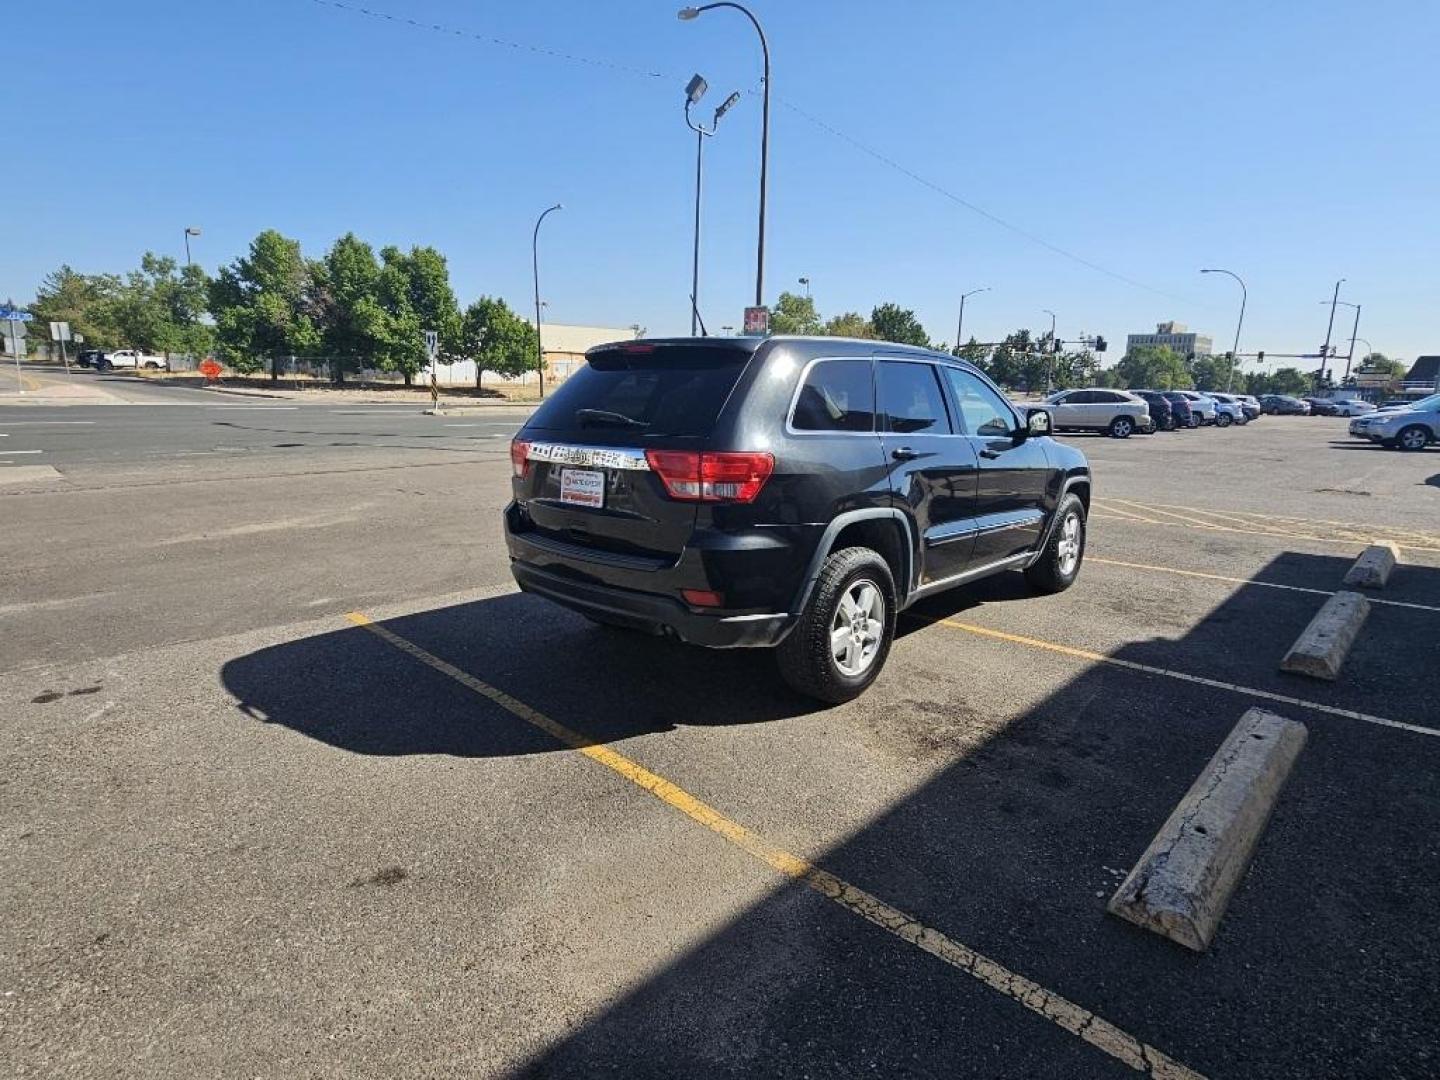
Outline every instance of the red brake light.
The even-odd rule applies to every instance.
[[[512,469],[514,477],[521,477],[525,475],[528,463],[528,453],[530,442],[516,439],[510,443],[510,456],[512,464]]]
[[[773,471],[774,456],[765,452],[710,452],[646,450],[646,458],[651,467],[660,477],[671,498],[687,501],[751,503],[756,498]]]
[[[718,591],[690,589],[682,589],[681,594],[683,599],[692,606],[717,608],[723,606],[724,602],[723,594]]]
[[[628,353],[641,354],[646,354],[654,352],[656,347],[652,344],[626,344],[621,346],[621,351]]]

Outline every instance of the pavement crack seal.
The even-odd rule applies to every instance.
[[[1133,1069],[1164,1080],[1203,1080],[1203,1076],[1089,1011],[920,922],[869,893],[804,860],[777,847],[631,759],[562,724],[427,651],[359,612],[350,612],[349,621],[425,665],[455,681],[615,773],[714,832],[779,873],[805,885],[840,906],[990,987]]]

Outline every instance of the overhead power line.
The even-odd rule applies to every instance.
[[[1180,298],[1081,256],[993,213],[918,173],[779,95],[772,95],[777,102],[823,132],[848,144],[857,150],[959,206],[1016,235],[1078,265],[1128,285],[1167,299],[1186,302]],[[390,13],[338,0],[310,0],[316,5],[337,9],[377,20],[406,25],[416,29],[475,41],[484,44],[648,79],[671,79],[683,81],[684,76],[651,70],[509,40],[478,32]],[[758,90],[746,90],[747,94],[757,94]]]

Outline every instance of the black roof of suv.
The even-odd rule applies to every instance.
[[[876,677],[889,651],[897,613],[923,595],[1008,569],[1024,569],[1036,589],[1066,589],[1080,569],[1091,477],[1083,454],[1048,438],[1049,414],[1016,408],[975,366],[943,354],[880,342],[833,338],[770,337],[636,340],[603,345],[533,415],[512,442],[513,500],[504,513],[513,573],[521,588],[564,604],[596,621],[714,646],[778,646],[783,676],[802,691],[832,702],[856,696]]]

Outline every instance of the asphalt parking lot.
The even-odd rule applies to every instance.
[[[1246,427],[1130,438],[1066,437],[1090,454],[1096,482],[1089,551],[1078,585],[1059,597],[1031,597],[1016,574],[934,599],[909,613],[881,680],[858,702],[826,709],[786,692],[763,653],[712,653],[600,629],[511,587],[499,530],[514,412],[453,417],[244,403],[175,392],[124,404],[0,410],[4,450],[37,450],[58,475],[0,487],[0,761],[0,1073],[18,1076],[1013,1076],[1408,1077],[1440,1073],[1439,946],[1430,932],[1440,885],[1440,450],[1403,455],[1347,440],[1343,419],[1270,417]],[[1198,956],[1104,913],[1106,901],[1241,714],[1255,704],[1306,724],[1310,736],[1210,952]],[[1397,542],[1402,558],[1334,685],[1279,673],[1280,658],[1370,540]]]

